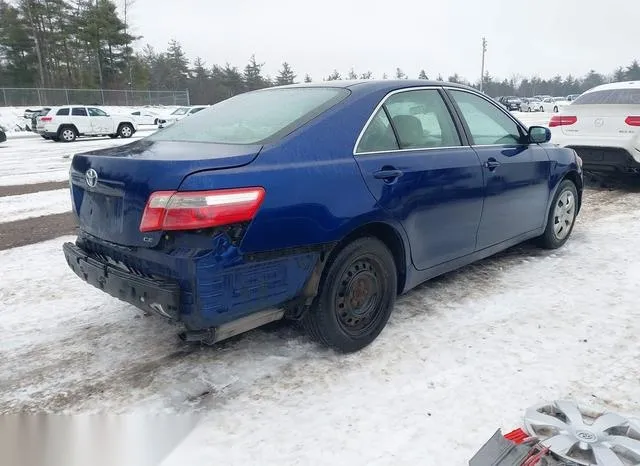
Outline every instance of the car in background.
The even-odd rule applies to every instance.
[[[0,143],[6,142],[7,139],[4,127],[1,127],[0,125]]]
[[[581,94],[571,94],[567,96],[566,99],[569,102],[571,102],[577,99]]]
[[[336,81],[268,88],[235,96],[131,144],[74,155],[70,170],[71,205],[79,226],[77,239],[62,246],[68,265],[81,279],[115,297],[185,325],[184,340],[211,344],[280,318],[299,321],[314,339],[341,352],[357,351],[375,340],[387,323],[397,296],[425,281],[535,237],[546,248],[559,248],[569,239],[581,203],[582,181],[580,162],[574,151],[547,144],[551,134],[548,128],[522,125],[512,114],[469,86],[419,80]]]
[[[535,98],[531,97],[532,98],[521,98],[520,111],[527,112],[537,112],[542,111],[542,103],[540,99]]]
[[[159,118],[158,123],[158,128],[164,128],[171,125],[175,122],[204,110],[208,106],[194,106],[192,107],[180,107],[166,117]]]
[[[585,170],[602,175],[640,174],[640,81],[633,82],[616,82],[595,87],[582,94],[569,106],[564,108],[559,114],[552,117],[549,126],[553,128],[553,142],[561,146],[574,149],[583,159]]]
[[[134,120],[138,125],[158,125],[158,123],[160,116],[158,113],[153,112],[149,110],[137,110],[130,113]]]
[[[521,100],[519,97],[513,96],[505,96],[500,98],[500,102],[507,110],[514,111],[518,111],[520,110]]]
[[[532,97],[538,99],[542,101],[547,98],[552,98],[552,96],[550,95],[535,95]]]
[[[30,130],[33,132],[37,132],[37,121],[38,117],[46,114],[50,109],[50,107],[45,107],[35,110],[27,109],[23,115],[25,119],[29,119],[31,123]]]
[[[52,107],[45,115],[38,117],[38,132],[43,138],[55,141],[72,142],[81,136],[103,136],[129,138],[139,129],[132,115],[108,114],[105,110],[95,107],[75,106]]]
[[[542,111],[549,113],[557,113],[561,109],[570,104],[565,97],[548,97],[542,100]]]

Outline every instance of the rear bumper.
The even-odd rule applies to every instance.
[[[640,173],[640,163],[631,154],[626,148],[615,147],[578,146],[568,145],[567,147],[575,150],[583,161],[583,171],[614,175],[619,174],[636,174]]]
[[[86,282],[116,298],[134,305],[141,309],[154,312],[173,320],[179,320],[180,289],[178,284],[166,280],[154,279],[137,275],[133,273],[121,270],[114,266],[93,258],[72,243],[64,243],[63,248],[64,254],[70,268],[82,279]]]

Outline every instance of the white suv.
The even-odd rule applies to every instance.
[[[129,138],[137,131],[138,126],[132,115],[110,115],[100,108],[79,106],[52,107],[47,113],[39,117],[37,121],[37,131],[43,138],[55,141],[72,142],[79,136],[103,136]]]
[[[602,174],[640,174],[640,81],[611,83],[595,87],[585,92],[559,113],[551,118],[549,125],[553,130],[551,143],[574,149],[583,160],[584,170]]]

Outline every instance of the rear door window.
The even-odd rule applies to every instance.
[[[384,109],[380,108],[370,122],[359,141],[356,149],[356,153],[372,153],[399,150],[399,147],[393,129]]]
[[[72,116],[87,116],[87,111],[85,108],[81,107],[74,107],[72,110]]]
[[[400,149],[415,149],[460,146],[461,142],[452,118],[438,90],[433,88],[428,90],[420,90],[408,91],[395,94],[388,98],[384,105],[387,110],[399,141]]]

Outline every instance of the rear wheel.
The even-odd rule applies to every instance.
[[[397,291],[397,273],[394,259],[388,248],[376,238],[366,237],[354,241],[343,248],[327,266],[319,292],[312,307],[303,319],[303,326],[314,339],[338,351],[346,353],[360,350],[373,342],[386,325],[394,305]]]
[[[134,131],[134,129],[132,125],[128,123],[122,123],[118,129],[118,135],[123,138],[129,138],[133,135]]]
[[[58,135],[58,139],[64,142],[72,142],[76,140],[77,136],[76,130],[72,127],[62,127],[59,131]]]
[[[555,249],[561,247],[568,239],[574,227],[578,204],[578,195],[576,186],[571,180],[564,180],[560,185],[555,195],[548,214],[547,224],[544,234],[539,238],[541,246],[548,249]]]

